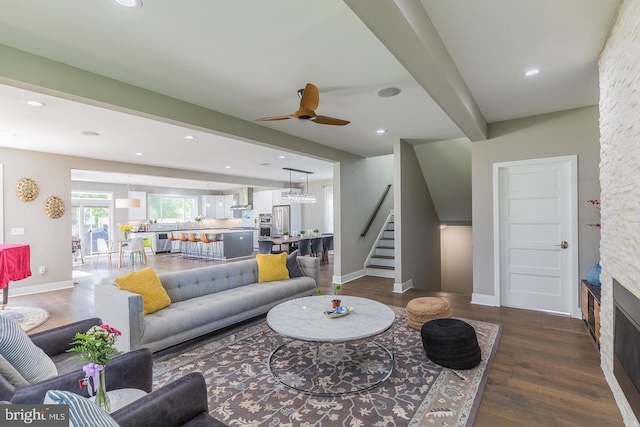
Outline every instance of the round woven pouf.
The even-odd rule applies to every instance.
[[[439,365],[453,369],[461,370],[473,368],[479,364],[481,360],[481,351],[477,339],[476,333],[474,329],[470,324],[458,319],[435,319],[424,324],[421,329],[421,335],[423,344],[427,357],[433,362]]]
[[[415,298],[408,302],[406,307],[408,326],[419,331],[425,323],[431,320],[441,318],[449,318],[452,316],[452,312],[448,302],[440,298],[430,297],[422,297],[420,298]]]

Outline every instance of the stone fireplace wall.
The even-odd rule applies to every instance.
[[[628,404],[613,374],[613,306],[612,283],[613,277],[637,297],[640,297],[640,71],[640,0],[623,0],[615,23],[599,60],[600,88],[600,111],[601,157],[600,169],[602,221],[600,250],[602,270],[601,353],[601,366],[622,413],[626,426],[640,426]]]

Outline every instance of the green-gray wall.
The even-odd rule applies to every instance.
[[[440,290],[441,284],[440,234],[439,219],[413,146],[403,141],[397,141],[394,146],[394,164],[395,172],[394,187],[398,190],[394,193],[395,239],[395,247],[396,257],[401,263],[396,262],[395,285],[396,291],[412,286],[419,289]]]
[[[598,199],[600,194],[599,175],[599,115],[597,106],[587,107],[490,124],[490,140],[472,142],[473,212],[473,285],[474,301],[494,300],[493,214],[493,163],[570,155],[578,155],[579,274],[586,278],[586,272],[599,260],[599,228],[586,226],[593,221],[593,207],[588,203],[588,199]]]
[[[334,281],[341,283],[364,275],[364,263],[394,203],[394,187],[389,193],[368,234],[364,238],[360,235],[363,230],[387,186],[394,182],[394,155],[376,157],[334,163],[334,182],[340,185],[334,185],[334,233],[341,238],[334,241]]]

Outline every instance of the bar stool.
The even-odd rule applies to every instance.
[[[173,233],[168,231],[167,235],[168,239],[171,243],[170,244],[170,254],[174,254],[173,257],[176,257],[181,253],[180,248],[180,241],[174,237]],[[178,243],[176,249],[176,242]]]
[[[209,261],[209,257],[212,261],[213,259],[213,253],[212,251],[210,255],[210,251],[209,249],[211,248],[212,244],[215,244],[215,240],[209,240],[208,236],[206,233],[202,233],[201,235],[200,233],[201,251],[201,255],[203,251],[203,249],[206,245],[207,249],[206,254],[206,259],[205,257],[200,261]]]
[[[200,242],[201,242],[199,238],[196,238],[194,233],[188,233],[188,239],[190,252],[192,252],[193,256],[199,258],[203,257],[202,256],[202,252],[200,247],[200,250],[198,254],[198,247]],[[195,254],[192,250],[195,243]]]
[[[180,253],[183,254],[183,258],[187,258],[189,241],[185,233],[181,232],[180,232],[178,236],[178,238],[180,242]]]
[[[224,258],[223,249],[223,245],[224,235],[219,233],[218,233],[214,235],[213,245],[214,245],[213,249],[214,251],[213,250],[214,259],[216,252],[219,256],[219,260]]]

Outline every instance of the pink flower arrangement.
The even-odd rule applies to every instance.
[[[110,360],[122,352],[116,349],[115,344],[117,338],[121,335],[120,331],[106,324],[98,326],[94,326],[85,333],[77,333],[74,339],[71,343],[72,347],[68,352],[80,353],[72,358],[79,359],[99,365],[104,365]]]

